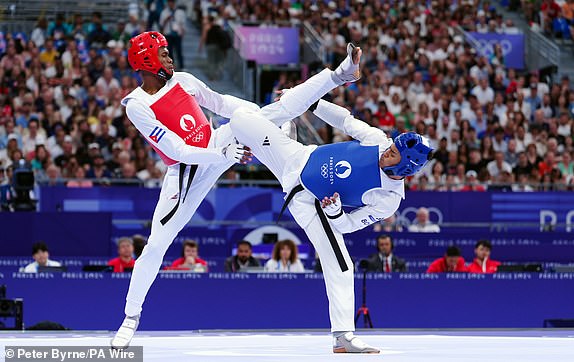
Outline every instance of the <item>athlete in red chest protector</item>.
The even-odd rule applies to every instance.
[[[142,254],[135,263],[126,300],[125,313],[126,317],[111,343],[114,348],[122,349],[128,346],[137,328],[144,299],[159,270],[165,253],[175,237],[190,219],[208,192],[222,173],[235,163],[244,163],[250,160],[251,154],[244,146],[236,143],[228,125],[213,129],[203,113],[200,106],[228,118],[237,108],[245,106],[255,110],[260,109],[257,105],[232,96],[218,94],[190,74],[174,71],[173,63],[167,50],[167,42],[164,36],[157,32],[145,32],[131,39],[128,60],[133,69],[141,72],[143,84],[125,97],[122,101],[129,119],[157,152],[168,167],[152,221],[151,233]]]

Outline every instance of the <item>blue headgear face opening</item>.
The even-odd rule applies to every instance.
[[[403,177],[413,175],[426,165],[428,161],[432,156],[433,149],[430,147],[428,141],[418,134],[411,132],[400,134],[395,138],[394,143],[401,156],[400,162],[396,165],[384,168],[383,171],[390,176],[399,176]]]

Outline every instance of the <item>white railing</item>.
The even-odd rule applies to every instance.
[[[313,54],[316,59],[323,62],[326,60],[326,53],[324,43],[322,37],[313,27],[307,20],[303,24],[303,31],[304,43]],[[309,57],[307,57],[307,61],[309,61]]]
[[[229,23],[229,36],[231,37],[233,46],[228,50],[227,59],[227,69],[233,83],[241,89],[246,98],[253,101],[255,99],[252,81],[253,77],[252,73],[253,71],[248,68],[247,60],[242,57],[241,53],[242,45],[244,41],[244,37],[240,32],[236,31],[237,26],[241,25],[237,23]]]
[[[539,69],[552,65],[557,66],[560,64],[560,50],[559,46],[549,39],[537,32],[527,29],[525,33],[526,39],[525,38],[526,43],[525,52],[526,64],[530,70]]]

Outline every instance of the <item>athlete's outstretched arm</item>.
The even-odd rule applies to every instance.
[[[178,75],[181,82],[184,83],[185,88],[197,89],[197,93],[194,95],[199,105],[206,108],[215,113],[227,118],[230,118],[235,110],[240,107],[246,107],[253,110],[259,110],[259,106],[257,104],[229,95],[223,95],[214,91],[203,82],[192,75],[188,73],[180,72]]]
[[[362,143],[369,144],[381,144],[390,140],[384,132],[377,128],[370,126],[363,121],[354,118],[346,108],[337,105],[321,99],[318,103],[316,108],[313,113],[327,123]]]
[[[341,233],[350,233],[364,228],[370,225],[392,216],[396,211],[402,199],[400,195],[392,191],[378,190],[372,190],[367,195],[367,205],[355,209],[348,213],[343,211],[341,205],[342,202],[337,193],[332,197],[321,200],[323,209],[329,218],[334,227]]]
[[[126,109],[126,114],[130,120],[148,142],[168,157],[174,160],[188,164],[208,164],[229,162],[236,158],[236,162],[240,162],[241,156],[235,157],[229,152],[239,152],[239,145],[232,145],[229,147],[203,148],[186,145],[183,140],[157,120],[152,110],[148,107],[132,99],[127,102]]]

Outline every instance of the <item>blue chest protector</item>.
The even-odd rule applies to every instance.
[[[303,186],[319,200],[326,196],[331,196],[335,191],[339,193],[345,206],[363,207],[362,197],[364,193],[374,188],[382,188],[379,164],[379,146],[363,146],[357,141],[352,141],[319,146],[310,156],[301,174],[300,179]]]

